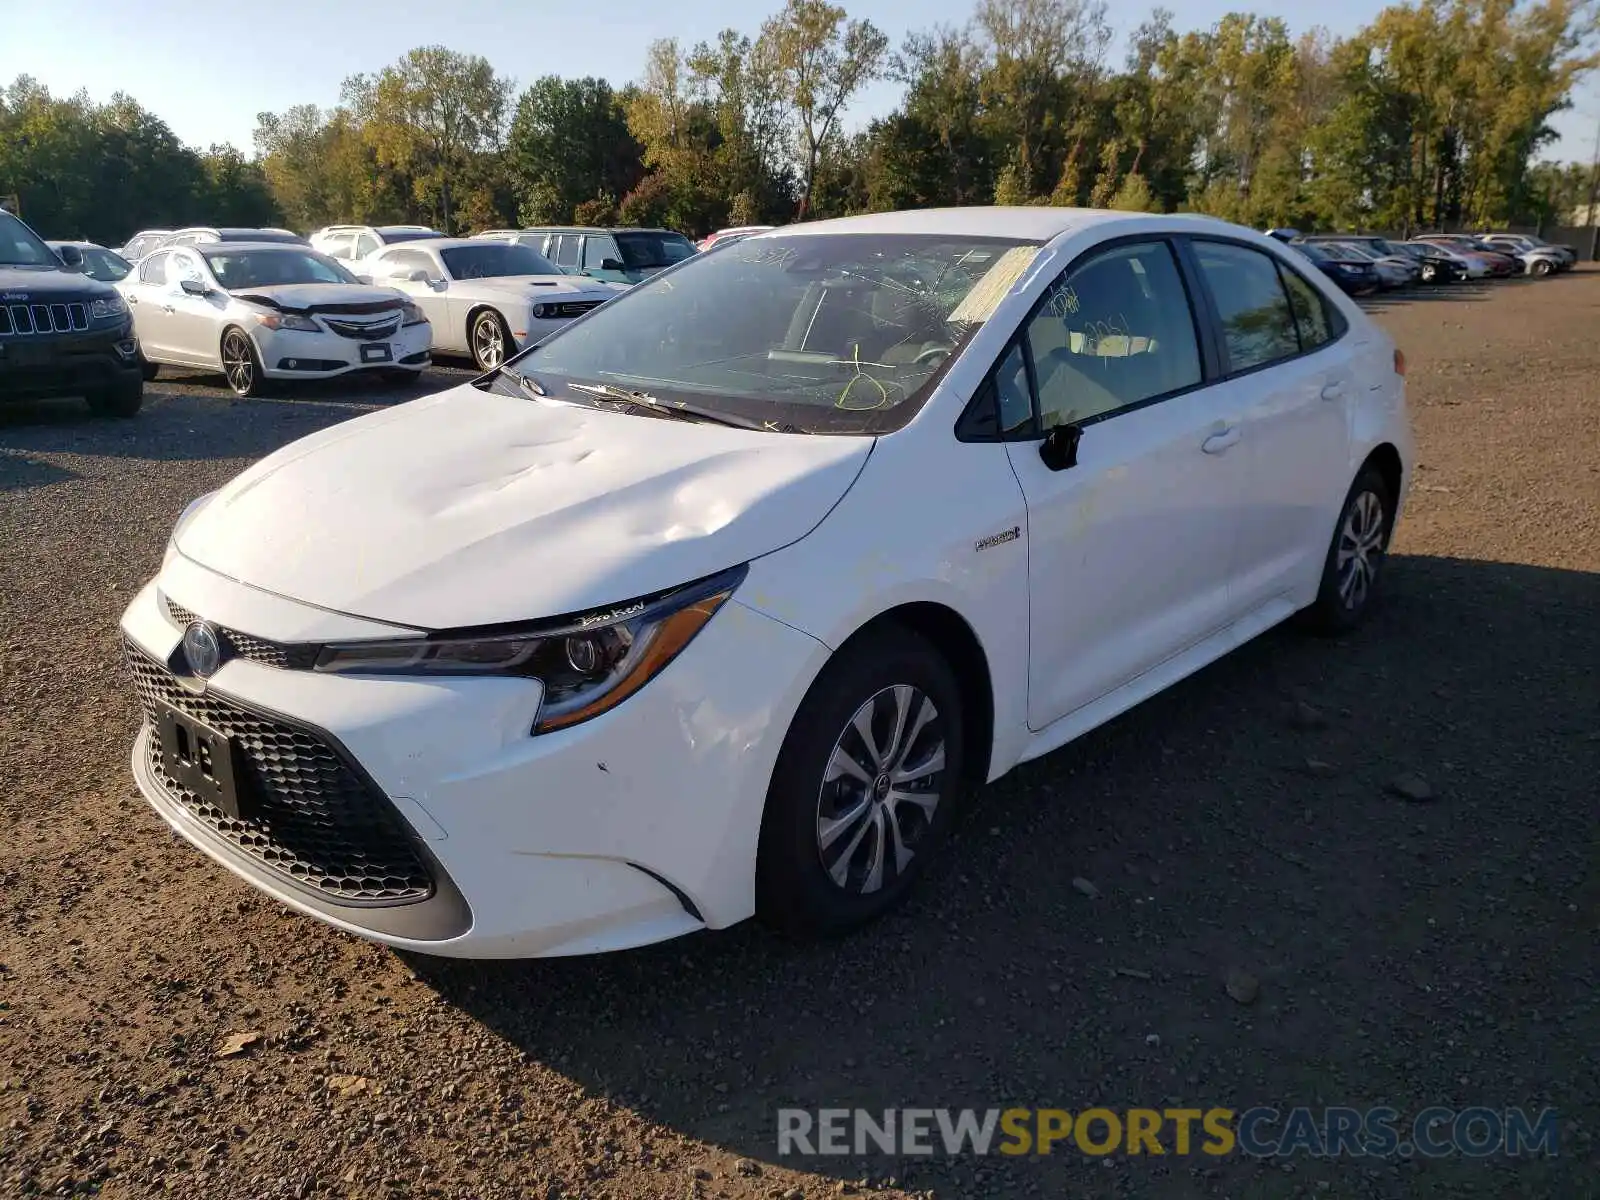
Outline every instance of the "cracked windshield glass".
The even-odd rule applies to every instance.
[[[1009,239],[841,234],[752,239],[695,260],[667,276],[643,284],[516,360],[513,367],[553,397],[588,403],[592,393],[571,391],[571,385],[601,385],[670,407],[681,406],[763,427],[821,433],[883,434],[907,423],[926,399],[942,366],[962,349],[1039,252],[1038,245]]]

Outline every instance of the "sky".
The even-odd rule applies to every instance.
[[[686,48],[731,26],[752,34],[781,1],[697,0],[676,10],[664,0],[519,0],[344,0],[336,6],[299,0],[262,4],[199,2],[195,0],[99,0],[66,16],[49,3],[0,0],[0,84],[27,72],[61,96],[85,88],[97,102],[123,90],[167,122],[181,139],[197,148],[228,141],[250,153],[256,114],[307,102],[332,107],[345,77],[379,70],[418,45],[437,44],[482,56],[521,87],[544,74],[603,76],[619,86],[640,74],[649,42],[675,36]],[[1207,27],[1233,9],[1284,17],[1296,34],[1319,22],[1336,34],[1352,33],[1384,7],[1384,0],[1345,0],[1335,6],[1278,0],[1164,0],[1180,30]],[[871,18],[897,45],[909,30],[967,22],[975,0],[842,0],[851,16]],[[1553,124],[1564,136],[1546,157],[1589,161],[1600,116],[1600,90],[1591,80]],[[854,125],[893,109],[900,91],[897,86],[880,82],[853,104],[848,120]],[[1156,4],[1112,4],[1112,20],[1118,36],[1110,60],[1120,66],[1127,36]]]

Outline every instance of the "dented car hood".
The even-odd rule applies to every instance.
[[[370,307],[374,309],[395,308],[408,301],[408,297],[396,289],[372,285],[325,283],[304,283],[246,287],[233,290],[230,294],[236,299],[290,312],[307,312],[325,308],[348,310]]]
[[[400,625],[436,629],[520,621],[581,612],[677,586],[778,549],[809,534],[849,488],[872,450],[872,438],[774,434],[510,397],[466,386],[355,419],[287,445],[241,474],[197,510],[177,532],[178,552],[235,580],[314,605]]]

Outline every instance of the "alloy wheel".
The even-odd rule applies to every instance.
[[[475,357],[480,367],[486,370],[494,370],[503,362],[505,357],[505,338],[502,325],[498,318],[489,313],[479,317],[475,324],[473,340]]]
[[[816,845],[823,867],[837,888],[858,895],[874,894],[906,871],[940,804],[946,757],[944,720],[930,696],[912,685],[896,684],[882,689],[862,704],[836,739],[819,793],[816,820]]]
[[[1349,611],[1360,608],[1372,590],[1385,549],[1386,522],[1382,498],[1372,491],[1362,491],[1351,502],[1340,530],[1336,554],[1336,578],[1340,601]]]
[[[225,376],[232,390],[242,396],[249,394],[254,384],[255,372],[253,353],[247,340],[243,334],[233,331],[224,340],[222,358]]]

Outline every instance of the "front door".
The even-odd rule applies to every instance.
[[[154,362],[172,362],[171,311],[167,274],[171,251],[158,251],[141,259],[135,274],[122,288],[134,318],[135,331],[145,358]]]
[[[377,261],[382,263],[381,273],[373,275],[373,282],[400,290],[420,308],[432,326],[432,347],[436,350],[464,351],[468,348],[464,322],[453,321],[442,263],[423,250],[392,250],[382,255]],[[414,272],[425,272],[427,279],[415,280],[405,277]]]
[[[221,367],[222,310],[227,306],[229,297],[218,288],[201,262],[199,253],[192,249],[174,250],[167,272],[169,288],[166,304],[169,308],[170,345],[175,357],[191,363]],[[199,295],[183,290],[185,280],[207,289],[206,294]]]
[[[1192,304],[1171,244],[1155,240],[1105,249],[1063,273],[1025,324],[1022,341],[1042,429],[1077,432],[1075,461],[1047,457],[1038,441],[1010,442],[1010,459],[1027,500],[1030,592],[1029,725],[1037,730],[1106,694],[1223,627],[1231,619],[1230,575],[1237,515],[1246,500],[1248,467],[1240,443],[1240,411],[1227,388],[1206,385]],[[1058,434],[1043,445],[1049,450],[1071,441]]]

